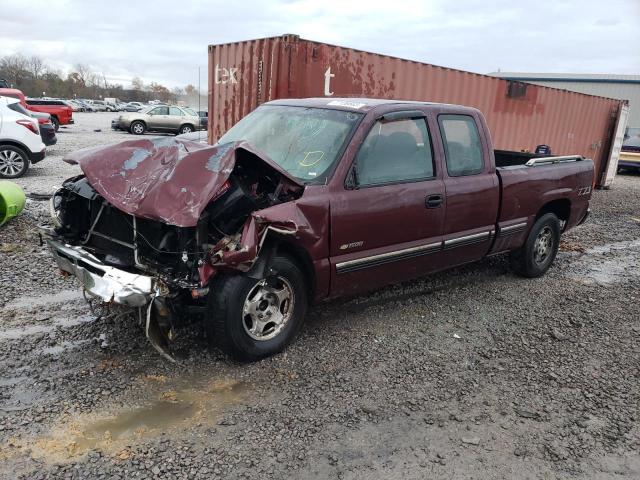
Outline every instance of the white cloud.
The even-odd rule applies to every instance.
[[[347,0],[211,1],[198,0],[185,2],[158,0],[153,2],[107,1],[0,0],[0,56],[13,53],[41,56],[47,63],[64,70],[77,63],[88,64],[108,78],[127,84],[132,77],[139,76],[148,82],[157,81],[171,87],[197,82],[198,66],[202,67],[202,82],[206,85],[207,45],[295,32],[301,37],[483,73],[495,70],[601,73],[640,73],[640,56],[636,53],[640,40],[640,2],[636,0],[540,0],[536,2],[455,0],[384,0],[351,1]]]

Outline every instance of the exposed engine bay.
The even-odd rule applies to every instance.
[[[243,226],[252,212],[295,199],[299,195],[289,187],[280,174],[258,160],[251,154],[247,152],[238,158],[232,173],[206,207],[194,227],[183,227],[138,217],[123,212],[107,202],[89,183],[84,175],[65,180],[62,188],[56,192],[52,200],[52,206],[60,225],[55,231],[70,244],[82,246],[106,264],[129,271],[142,270],[159,276],[172,286],[190,288],[204,285],[198,271],[203,263],[215,257],[216,247],[222,239],[226,248],[242,231]]]

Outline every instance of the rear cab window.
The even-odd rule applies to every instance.
[[[445,152],[446,165],[449,176],[462,176],[480,174],[484,169],[484,162],[482,146],[477,125],[473,117],[468,115],[446,114],[437,116]]]
[[[390,121],[376,121],[359,150],[356,158],[357,182],[358,186],[371,186],[395,183],[404,183],[434,178],[434,169],[431,142],[424,118]]]

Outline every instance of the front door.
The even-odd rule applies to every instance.
[[[331,197],[331,233],[330,250],[332,274],[331,279],[331,295],[349,295],[418,276],[438,268],[442,242],[442,232],[445,208],[445,192],[441,172],[437,172],[434,166],[432,148],[425,117],[376,121],[356,156],[348,186]]]
[[[149,112],[149,116],[148,123],[149,129],[163,131],[167,129],[169,107],[165,106],[159,106]]]

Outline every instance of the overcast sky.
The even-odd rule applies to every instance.
[[[226,0],[140,1],[100,0],[0,0],[0,56],[15,53],[40,56],[49,64],[66,71],[75,63],[81,62],[106,75],[109,81],[129,86],[132,77],[139,76],[146,82],[156,81],[172,87],[198,83],[198,66],[202,67],[202,89],[206,90],[207,45],[291,33],[310,39],[482,73],[494,71],[561,72],[640,74],[640,0],[368,0],[363,2],[350,0]]]

